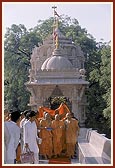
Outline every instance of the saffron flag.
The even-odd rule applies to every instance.
[[[38,112],[39,110],[39,117],[37,118],[42,118],[43,116],[44,111],[48,112],[51,116],[53,116],[57,113],[56,112],[58,112],[58,114],[62,116],[62,120],[66,115],[66,113],[70,113],[70,111],[66,104],[62,103],[61,103],[59,107],[57,109],[53,110],[51,110],[51,109],[47,107],[42,107],[44,106],[40,107],[39,106]]]

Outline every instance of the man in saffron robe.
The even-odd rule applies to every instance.
[[[53,131],[52,129],[53,137],[53,143],[54,155],[55,159],[57,156],[60,156],[62,149],[62,145],[61,141],[62,135],[62,131],[64,124],[64,122],[60,120],[59,114],[56,114],[55,116],[55,120],[52,121],[52,125]]]
[[[41,127],[40,135],[41,139],[42,137],[42,142],[40,146],[42,147],[40,147],[41,149],[41,153],[45,158],[46,159],[51,158],[52,154],[53,145],[52,144],[52,135],[50,127],[51,129],[51,119],[49,113],[45,113],[45,115],[44,120],[43,118],[40,122],[40,129]]]
[[[77,137],[79,129],[78,122],[76,119],[72,118],[71,113],[67,113],[66,115],[67,119],[65,121],[66,135],[66,147],[67,149],[66,154],[69,158],[73,158],[74,157],[75,147],[77,141]]]

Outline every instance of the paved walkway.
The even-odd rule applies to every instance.
[[[70,164],[75,164],[73,165],[78,164],[76,165],[80,164],[78,158],[74,158],[76,159],[71,159]],[[49,163],[49,160],[40,160],[39,164],[53,164],[53,162],[51,163]],[[64,164],[66,164],[65,162]],[[67,164],[69,164],[68,162]],[[56,163],[55,162],[55,164],[56,164]],[[60,162],[60,164],[61,164],[61,163]],[[62,162],[62,164],[63,164],[63,163]]]

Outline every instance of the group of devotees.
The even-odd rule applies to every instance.
[[[24,112],[20,113],[16,111],[9,113],[6,109],[4,112],[4,163],[7,164],[21,164],[21,154],[23,154],[29,147],[30,151],[34,152],[34,164],[39,164],[39,158],[41,155],[43,159],[57,158],[62,156],[63,155],[64,155],[70,159],[75,157],[76,148],[78,133],[79,135],[79,127],[78,120],[74,117],[73,116],[71,112],[66,114],[64,118],[60,120],[60,115],[56,113],[53,117],[47,112],[43,112],[43,117],[39,119],[39,111],[36,112],[31,110],[25,110]]]

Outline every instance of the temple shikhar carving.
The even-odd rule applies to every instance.
[[[81,127],[85,127],[87,101],[85,93],[87,87],[89,83],[89,82],[85,80],[85,73],[84,64],[85,60],[84,55],[80,47],[81,46],[77,46],[71,41],[73,40],[69,39],[62,34],[59,29],[59,15],[57,14],[56,7],[52,7],[54,12],[54,17],[53,34],[52,34],[42,42],[44,44],[38,47],[37,46],[33,49],[30,62],[31,64],[31,68],[29,71],[29,80],[26,84],[27,88],[31,94],[30,98],[29,107],[30,105],[33,110],[36,110],[43,106],[47,108],[51,108],[51,100],[54,98],[59,97],[57,98],[62,97],[66,99],[66,102],[67,106],[72,113],[74,113],[74,116],[78,118]]]

